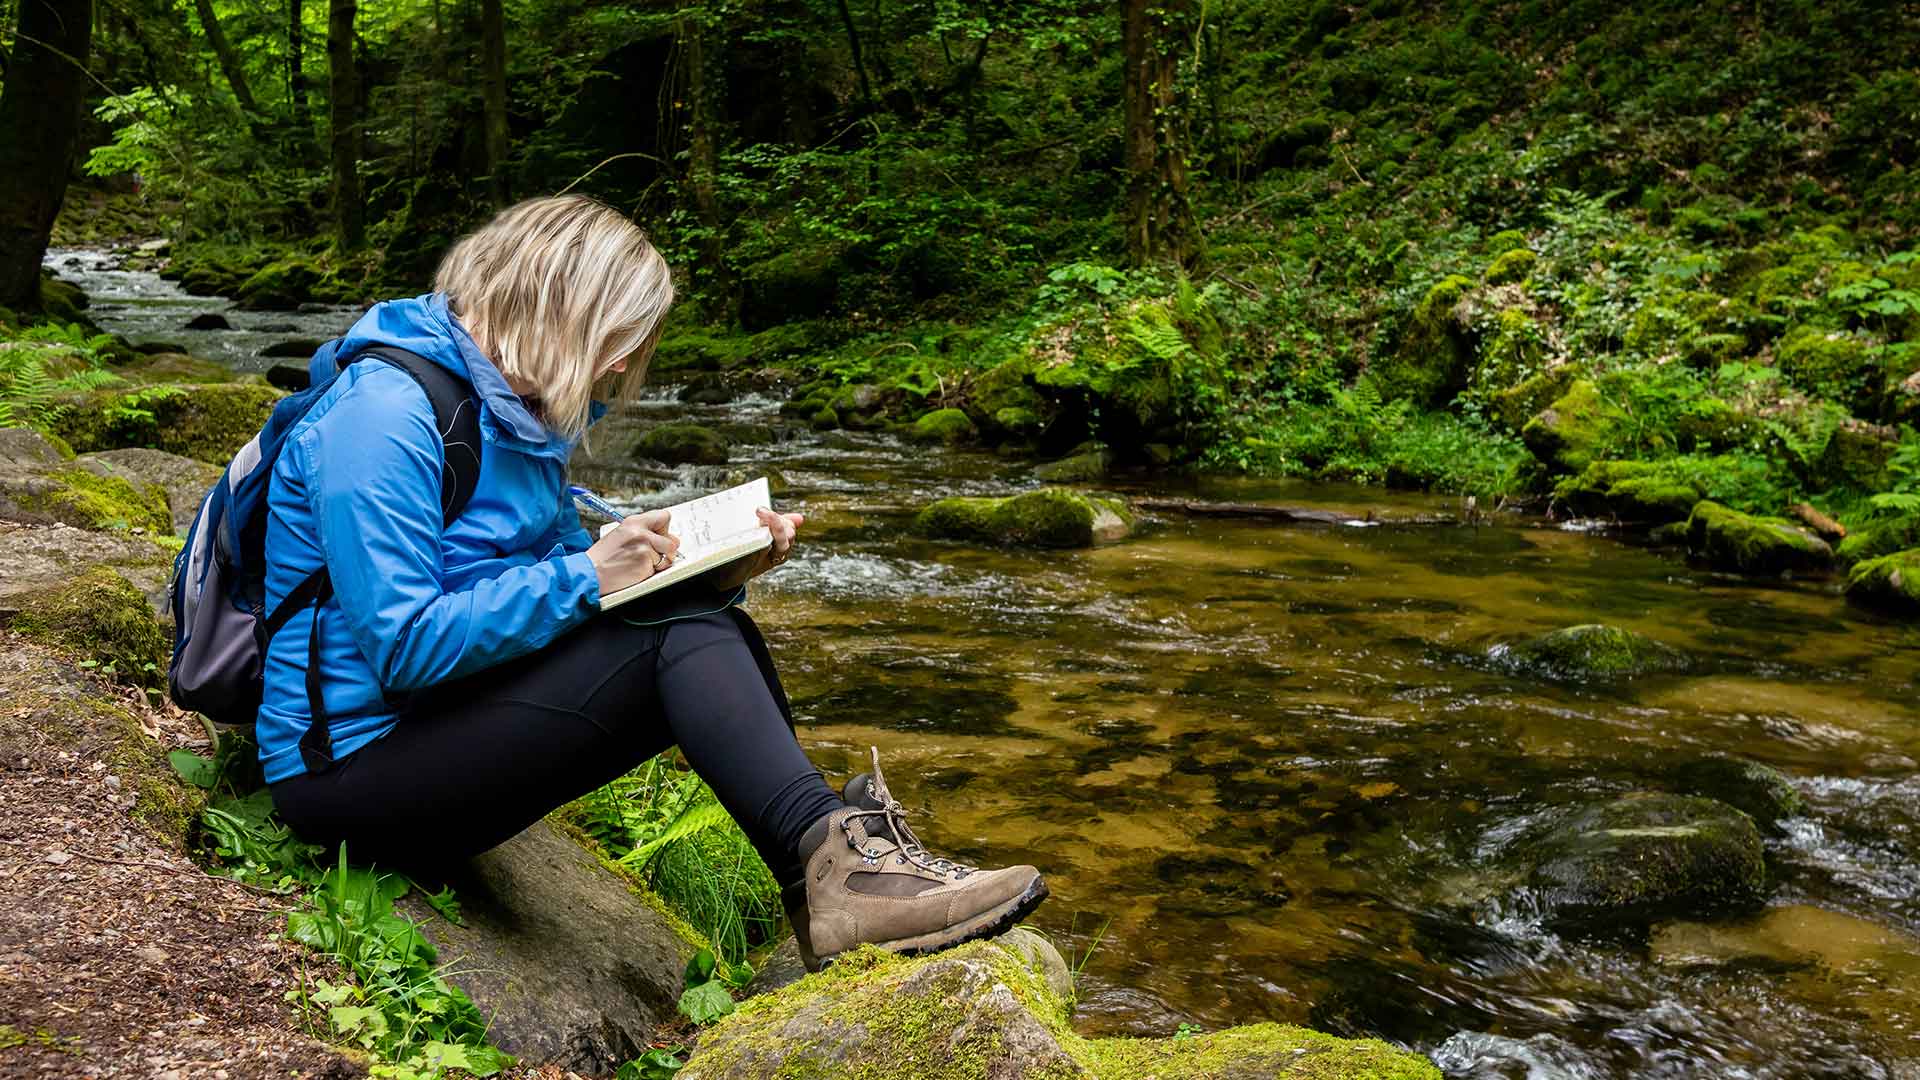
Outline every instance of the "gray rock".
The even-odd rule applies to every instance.
[[[141,591],[158,616],[164,611],[171,563],[166,551],[151,541],[125,534],[95,532],[63,524],[34,525],[0,521],[0,624],[18,610],[18,598],[69,583],[95,565],[109,566]]]
[[[997,943],[1019,956],[1031,971],[1040,976],[1052,992],[1064,1002],[1071,1002],[1076,998],[1072,974],[1066,962],[1052,943],[1035,931],[1024,927],[1016,927],[997,937]]]
[[[463,925],[455,925],[433,914],[416,895],[402,903],[423,928],[449,974],[491,1021],[489,1039],[528,1066],[549,1065],[589,1074],[606,1074],[643,1052],[657,1025],[674,1018],[686,963],[695,951],[656,909],[573,840],[544,820],[473,861],[449,881],[460,901]]]
[[[222,467],[162,451],[145,448],[125,448],[81,455],[74,464],[100,475],[114,476],[158,486],[165,492],[175,531],[182,535],[190,525],[208,491],[223,475]]]

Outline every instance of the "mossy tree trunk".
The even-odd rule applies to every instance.
[[[19,311],[39,311],[41,262],[69,180],[88,79],[86,69],[94,15],[91,0],[20,0],[14,52],[0,96],[0,305]]]
[[[511,199],[507,162],[510,146],[507,103],[506,43],[502,0],[482,0],[481,11],[483,85],[485,141],[489,178],[489,198],[496,209],[504,208]]]
[[[1124,153],[1127,181],[1124,218],[1128,259],[1135,267],[1167,259],[1185,265],[1196,261],[1199,251],[1198,227],[1194,219],[1189,190],[1188,91],[1181,85],[1179,58],[1195,18],[1190,0],[1122,0],[1124,82],[1123,89]]]
[[[330,115],[330,151],[332,162],[336,238],[342,249],[355,250],[365,245],[364,209],[358,173],[360,135],[358,74],[354,54],[354,30],[357,11],[355,0],[330,0],[328,43]]]

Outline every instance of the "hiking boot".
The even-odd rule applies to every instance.
[[[888,793],[875,750],[871,782],[855,794],[859,802],[821,818],[808,830],[800,846],[805,858],[805,900],[808,935],[800,940],[803,960],[811,953],[820,965],[864,942],[909,955],[929,953],[1003,932],[1030,913],[1049,893],[1038,871],[1027,865],[987,871],[928,853],[906,824],[904,808]]]

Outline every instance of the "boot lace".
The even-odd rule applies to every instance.
[[[879,809],[857,809],[844,820],[842,827],[847,833],[849,844],[866,855],[859,838],[853,834],[853,821],[860,819],[879,819],[889,826],[897,841],[901,856],[915,865],[935,875],[959,880],[976,871],[978,867],[934,855],[927,850],[907,824],[905,807],[892,797],[885,783],[876,747],[870,747],[872,766],[871,794],[884,805]],[[872,836],[873,829],[863,828],[862,832]]]

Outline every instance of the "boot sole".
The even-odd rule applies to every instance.
[[[1024,891],[1013,899],[962,922],[933,933],[874,943],[877,947],[908,956],[928,955],[972,941],[996,936],[1011,928],[1051,895],[1043,877],[1036,876],[1034,882]],[[842,953],[819,957],[822,967],[828,966]]]

